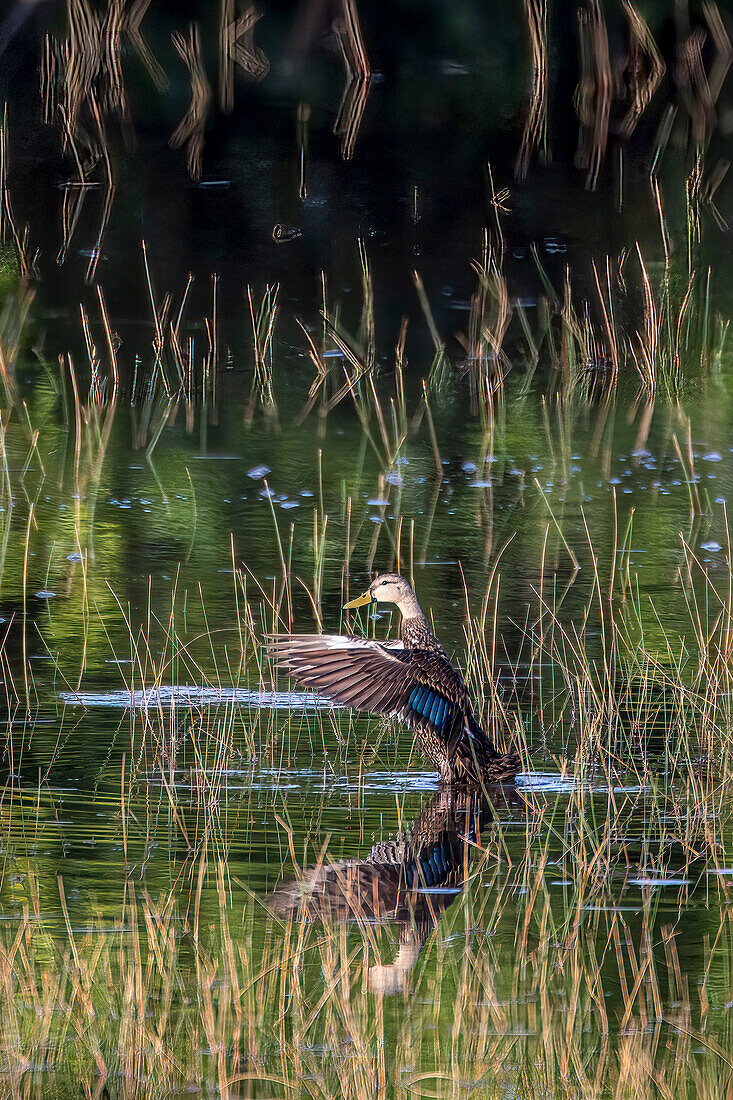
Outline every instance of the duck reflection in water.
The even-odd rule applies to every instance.
[[[405,992],[422,947],[463,886],[474,849],[482,847],[482,833],[495,819],[495,809],[527,808],[516,788],[496,785],[481,789],[450,787],[439,790],[407,829],[393,839],[377,843],[364,859],[320,863],[304,870],[300,878],[284,883],[265,899],[269,908],[280,916],[298,922],[382,924],[399,924],[399,952],[391,964],[371,967],[370,986],[379,993]]]

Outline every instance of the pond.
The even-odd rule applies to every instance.
[[[0,840],[0,1093],[11,1096],[546,1096],[721,1097],[731,1088],[733,600],[728,504],[733,488],[733,393],[729,325],[733,310],[730,16],[716,5],[517,3],[371,6],[351,0],[262,5],[73,0],[12,4],[0,23],[4,111],[0,147],[0,701],[2,724]],[[523,754],[516,784],[445,788],[403,724],[335,705],[279,674],[265,651],[266,634],[322,632],[396,636],[397,613],[342,610],[381,571],[408,576],[444,647],[464,672],[477,716],[499,746]]]

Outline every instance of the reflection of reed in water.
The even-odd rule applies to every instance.
[[[191,102],[186,113],[171,137],[170,144],[177,148],[185,145],[187,150],[188,169],[192,178],[199,179],[201,175],[205,127],[212,95],[210,86],[203,63],[199,30],[196,23],[191,23],[187,37],[177,32],[172,35],[172,41],[189,72],[191,87]]]
[[[384,993],[404,991],[425,942],[461,889],[468,872],[471,849],[481,844],[481,833],[494,819],[494,807],[524,807],[525,803],[515,789],[496,784],[480,792],[469,788],[447,787],[438,791],[410,826],[393,839],[377,843],[364,859],[321,862],[303,871],[300,877],[278,887],[266,900],[271,910],[293,921],[354,922],[363,926],[378,923],[396,922],[400,925],[398,954],[391,964],[372,966],[370,973],[371,988]]]

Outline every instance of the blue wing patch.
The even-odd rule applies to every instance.
[[[426,888],[432,888],[444,881],[452,865],[452,861],[446,857],[443,843],[439,841],[434,847],[419,854],[407,873],[407,877],[412,889]]]
[[[413,689],[408,698],[408,704],[415,713],[427,719],[435,727],[441,729],[446,723],[452,708],[450,703],[434,690],[418,685]]]

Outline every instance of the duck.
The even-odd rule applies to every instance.
[[[513,783],[523,763],[518,752],[500,753],[473,714],[468,690],[462,672],[456,668],[433,632],[409,582],[396,573],[379,574],[361,595],[347,602],[343,609],[352,610],[365,606],[393,604],[401,614],[400,638],[384,641],[348,635],[312,634],[272,635],[268,638],[269,649],[279,668],[300,683],[337,704],[403,721],[412,731],[424,756],[438,769],[442,783]]]
[[[377,842],[364,858],[333,860],[323,856],[315,866],[301,868],[297,878],[285,881],[263,899],[265,908],[279,917],[294,922],[320,923],[397,924],[399,935],[399,953],[390,964],[372,966],[369,976],[371,988],[383,992],[404,991],[420,952],[445,911],[455,901],[465,881],[472,856],[486,844],[486,837],[498,816],[494,810],[514,813],[529,810],[514,787],[496,784],[483,787],[442,786],[423,807],[417,818],[395,837]]]

